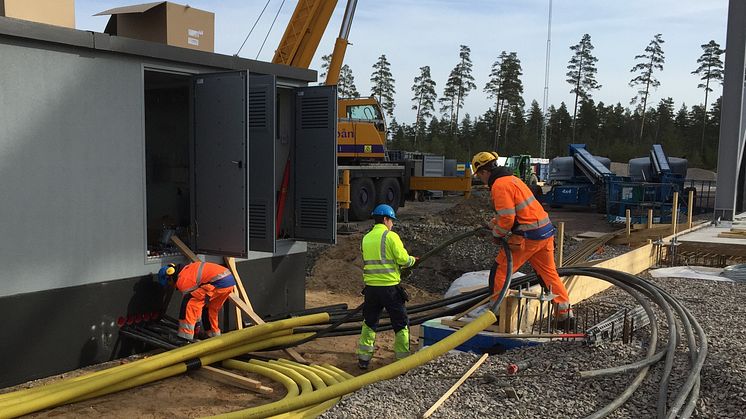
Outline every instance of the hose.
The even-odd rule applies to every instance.
[[[294,327],[328,321],[328,314],[323,313],[264,324],[230,332],[210,339],[176,349],[128,364],[112,368],[108,372],[94,373],[74,382],[64,381],[57,384],[43,387],[39,391],[9,393],[0,403],[0,418],[15,417],[68,402],[113,386],[119,383],[181,363],[195,359],[201,356],[233,347],[253,338]]]
[[[274,415],[321,403],[327,400],[342,396],[359,389],[366,385],[379,381],[392,378],[423,364],[439,356],[461,344],[495,322],[496,318],[492,311],[487,311],[463,328],[433,345],[419,351],[405,358],[378,369],[340,383],[308,394],[286,399],[256,407],[226,414],[214,416],[216,418],[260,418]]]
[[[658,417],[674,418],[678,416],[682,418],[688,418],[692,413],[699,395],[700,381],[700,374],[707,352],[707,337],[698,322],[684,306],[667,292],[654,284],[639,277],[621,272],[598,268],[575,268],[584,275],[598,277],[602,274],[633,288],[638,292],[643,294],[662,308],[667,315],[667,320],[669,331],[669,341],[666,349],[660,353],[651,356],[652,348],[648,350],[649,357],[635,364],[639,365],[644,364],[651,365],[653,359],[661,359],[664,352],[667,360],[673,358],[680,331],[678,324],[672,313],[674,311],[681,321],[689,348],[690,368],[685,381],[676,394],[669,410],[666,412],[666,404],[669,397],[668,390],[668,385],[671,373],[664,368],[659,389],[658,406]],[[637,377],[619,397],[600,411],[588,417],[603,417],[621,405],[618,401],[635,390],[647,371],[647,365],[640,372]],[[566,268],[562,268],[557,271],[563,276],[574,273]],[[612,368],[608,368],[608,373],[618,373]],[[619,370],[633,366],[634,364],[618,368]],[[696,348],[697,339],[700,343],[700,348]],[[605,370],[598,370],[590,373],[603,372]],[[588,376],[597,376],[596,373]]]
[[[457,235],[447,240],[420,256],[418,260],[410,267],[402,269],[402,277],[405,278],[409,276],[412,270],[416,268],[423,262],[432,256],[438,253],[447,247],[454,243],[477,234],[484,231],[488,231],[487,227],[483,226],[480,226]]]
[[[511,284],[512,269],[507,269],[506,279],[491,309],[486,311],[464,327],[431,346],[425,348],[407,357],[386,366],[314,392],[243,410],[215,416],[213,418],[261,418],[275,415],[322,403],[328,400],[340,397],[375,382],[392,378],[421,365],[453,349],[477,334],[496,321],[496,310],[502,302]],[[512,257],[507,241],[503,240],[500,242],[505,250],[510,266],[512,266]]]
[[[333,332],[343,324],[354,321],[358,322],[363,320],[362,317],[355,317],[363,310],[364,302],[354,309],[349,311],[340,320],[335,320],[332,324],[325,328],[320,330],[310,330],[306,329],[301,331],[313,331],[315,334],[298,343],[299,345],[325,336],[331,337],[356,333],[360,326],[346,330],[342,334]],[[472,236],[487,228],[481,226],[455,236],[449,239],[427,252],[418,259],[413,266],[402,270],[400,277],[405,278],[411,274],[411,269],[415,268],[423,261],[454,243]],[[428,303],[408,309],[408,313],[416,313],[445,306],[460,301],[468,300],[471,297],[459,295],[434,303]],[[421,324],[425,321],[453,313],[455,309],[450,309],[445,312],[427,316],[421,319],[415,319],[415,322],[409,322],[413,325]],[[390,322],[388,325],[384,324],[378,327],[377,330],[382,331],[392,329]],[[487,293],[482,290],[477,290],[476,294],[481,296]],[[505,240],[504,239],[506,252],[510,253]],[[473,302],[469,301],[469,306],[473,305]],[[389,317],[387,312],[384,318]],[[512,266],[512,260],[508,263]],[[273,350],[282,348],[270,348]]]

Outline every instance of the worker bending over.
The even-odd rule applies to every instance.
[[[357,350],[358,364],[361,369],[367,369],[373,354],[377,328],[382,309],[386,308],[395,334],[394,349],[396,358],[400,359],[409,355],[409,321],[405,305],[409,298],[400,283],[400,267],[412,267],[416,261],[415,257],[409,255],[397,233],[391,231],[396,216],[393,208],[388,205],[380,204],[371,212],[375,222],[373,228],[362,239],[363,275],[365,286],[363,291],[364,299],[363,314],[364,320]]]
[[[546,212],[525,183],[513,174],[512,170],[497,165],[498,154],[494,152],[479,152],[472,158],[472,168],[481,181],[490,187],[492,202],[497,215],[490,221],[493,236],[500,239],[510,235],[508,241],[512,253],[513,273],[528,261],[550,292],[557,295],[552,301],[557,305],[556,315],[560,328],[572,327],[573,314],[570,305],[568,292],[557,272],[554,257],[554,237],[555,229]],[[501,290],[506,277],[507,263],[505,252],[501,248],[490,273],[490,282],[495,295]]]
[[[184,294],[181,305],[179,320],[178,336],[191,341],[198,330],[194,327],[201,322],[203,308],[207,305],[209,328],[206,333],[208,337],[219,336],[221,333],[218,320],[218,313],[229,296],[233,291],[236,282],[230,270],[221,265],[209,262],[194,262],[184,266],[179,270],[176,265],[170,264],[161,268],[159,275],[173,277],[178,270],[178,276],[175,282],[176,288]]]

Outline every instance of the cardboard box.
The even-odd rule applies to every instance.
[[[117,8],[101,12],[95,15],[111,15],[105,30],[107,34],[133,38],[187,48],[210,52],[214,52],[214,13],[209,12],[169,2],[156,2]]]
[[[71,28],[75,28],[74,0],[0,0],[0,16],[26,20],[41,23]]]

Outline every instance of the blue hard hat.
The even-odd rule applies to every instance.
[[[177,270],[177,266],[174,264],[169,264],[159,269],[158,278],[159,282],[162,286],[166,286],[169,278],[173,277]]]
[[[392,219],[397,220],[396,215],[394,209],[390,206],[386,204],[378,204],[370,215],[375,216],[385,216]]]

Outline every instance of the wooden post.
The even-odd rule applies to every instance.
[[[673,195],[672,214],[671,218],[672,226],[672,235],[675,235],[677,231],[678,215],[678,207],[679,193],[674,191]]]
[[[687,229],[691,229],[692,227],[693,208],[694,202],[694,190],[690,190],[688,194],[687,218]]]
[[[563,265],[563,260],[564,238],[564,233],[565,223],[563,222],[559,222],[558,225],[558,232],[559,238],[558,242],[559,250],[557,265],[558,267],[562,267]]]
[[[647,220],[647,229],[652,229],[653,225],[653,209],[648,209],[647,215],[648,213]]]
[[[238,290],[231,293],[229,297],[236,307],[247,315],[256,326],[265,323],[261,317],[255,312],[243,285],[237,270],[234,258],[230,258],[226,257],[225,259],[236,281]],[[291,348],[288,348],[283,351],[297,362],[306,364],[308,363],[298,352]]]
[[[457,390],[460,385],[461,385],[485,362],[489,355],[490,354],[484,353],[479,359],[444,395],[423,414],[422,418],[427,418],[431,416],[445,401],[452,394]]]
[[[628,239],[630,239],[631,233],[631,211],[630,209],[626,209],[625,213],[626,219],[626,235]]]

